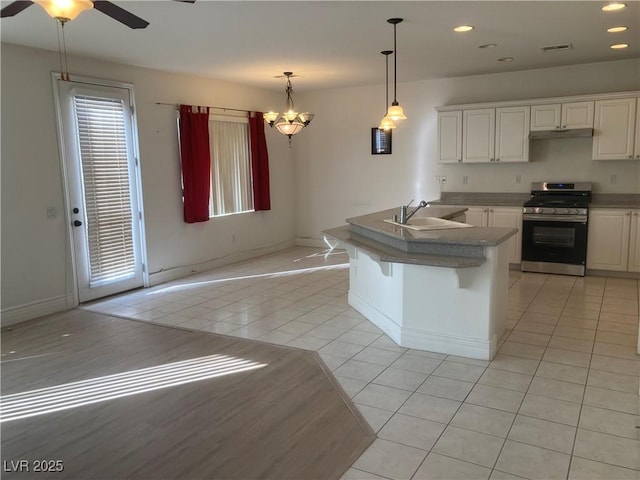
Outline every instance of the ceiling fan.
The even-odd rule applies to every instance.
[[[142,29],[147,27],[150,23],[145,20],[120,7],[109,1],[90,1],[86,0],[82,1],[67,0],[61,3],[67,4],[66,7],[73,6],[77,7],[74,17],[81,12],[87,9],[94,8],[99,11],[133,29]],[[51,16],[60,20],[68,21],[72,18],[56,16],[48,7],[58,2],[50,0],[19,0],[11,3],[0,10],[0,18],[11,17],[19,13],[28,7],[35,3],[40,4]],[[194,3],[196,0],[174,0],[186,3]]]

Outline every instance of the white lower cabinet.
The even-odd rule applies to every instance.
[[[640,210],[620,209],[596,209],[590,209],[589,217],[587,260],[587,268],[592,269],[618,271],[640,272]]]
[[[518,233],[509,240],[509,263],[517,264],[521,263],[521,241],[522,219],[522,208],[518,207],[510,207],[483,206],[479,207],[468,207],[466,214],[466,223],[476,226],[503,227],[514,228],[518,229]]]

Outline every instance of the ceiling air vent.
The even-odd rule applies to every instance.
[[[557,45],[545,46],[541,47],[541,50],[546,53],[549,52],[555,52],[569,50],[573,49],[573,48],[572,44],[568,43],[570,44],[561,44]]]

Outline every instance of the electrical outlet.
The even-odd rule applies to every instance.
[[[57,214],[57,208],[55,207],[47,207],[46,210],[46,218],[48,219],[52,219],[56,218]]]
[[[447,183],[447,181],[446,176],[442,176],[441,178],[440,176],[440,181],[441,185],[443,185]]]
[[[615,174],[611,174],[613,175],[610,175],[610,184],[616,184],[617,178]]]
[[[468,182],[468,175],[467,177],[466,175],[462,177],[462,184],[465,184],[465,186]]]
[[[520,184],[521,182],[521,175],[516,175],[515,178],[515,182],[516,184]]]

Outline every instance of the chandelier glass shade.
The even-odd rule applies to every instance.
[[[50,16],[63,22],[73,20],[82,12],[93,8],[93,2],[89,0],[34,0],[34,2],[42,7]]]
[[[294,72],[284,72],[284,75],[287,79],[286,92],[287,96],[284,113],[280,114],[275,112],[268,112],[263,115],[265,122],[274,127],[281,133],[287,136],[291,141],[291,137],[297,134],[304,128],[309,125],[315,114],[306,112],[302,113],[296,112],[292,96],[293,90],[291,82],[291,78]]]

